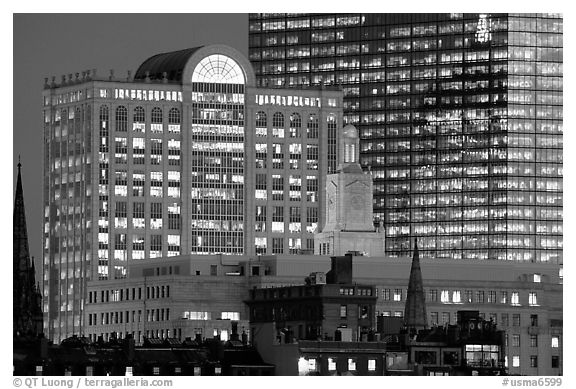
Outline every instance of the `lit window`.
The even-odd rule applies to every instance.
[[[374,359],[369,359],[368,362],[368,371],[375,371],[376,369],[376,360]]]
[[[559,336],[552,336],[551,339],[551,347],[554,348],[558,348],[559,346]]]
[[[395,289],[393,299],[395,301],[401,301],[402,299],[402,290],[400,289]]]
[[[536,283],[540,283],[541,281],[541,275],[539,274],[534,274],[533,277],[533,282]]]
[[[441,291],[441,302],[444,303],[449,303],[450,301],[449,291],[448,290],[445,290]]]
[[[308,367],[310,371],[315,371],[316,369],[316,360],[313,358],[312,358],[308,360]]]
[[[331,371],[335,371],[336,369],[336,362],[334,358],[328,358],[328,370]]]
[[[511,305],[520,305],[519,300],[519,293],[517,292],[512,292],[511,299]]]
[[[452,299],[453,303],[461,303],[461,295],[460,291],[453,291],[453,294]]]
[[[239,312],[222,312],[221,317],[222,320],[240,320],[240,317]]]
[[[512,367],[520,367],[520,356],[513,356]]]
[[[229,340],[228,339],[228,330],[221,330],[220,335],[220,340],[225,341]]]
[[[351,371],[355,371],[356,369],[356,363],[355,359],[351,358],[349,358],[348,361],[348,370]]]
[[[340,318],[346,318],[347,316],[347,305],[341,305],[340,308]]]
[[[535,292],[530,292],[529,295],[529,305],[532,306],[536,306],[538,305],[537,298],[537,293]]]
[[[211,312],[197,312],[191,311],[193,312],[184,312],[184,314],[183,318],[191,320],[211,320]]]

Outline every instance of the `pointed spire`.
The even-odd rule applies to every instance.
[[[13,224],[13,250],[14,270],[23,271],[28,270],[30,257],[29,252],[24,202],[22,181],[21,174],[21,166],[20,157],[19,157],[17,181],[14,207]]]
[[[39,334],[42,330],[42,317],[40,301],[40,296],[36,292],[35,270],[34,259],[30,259],[24,203],[22,179],[21,174],[21,163],[19,157],[18,168],[18,172],[14,206],[13,225],[13,328],[16,334]]]
[[[409,329],[414,329],[418,330],[427,328],[427,318],[424,291],[418,251],[417,241],[415,238],[414,250],[408,286],[408,289],[404,315],[406,327]]]

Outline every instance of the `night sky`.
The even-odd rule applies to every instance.
[[[126,77],[128,69],[134,74],[139,65],[150,56],[160,53],[209,44],[220,43],[234,47],[246,55],[248,51],[248,18],[246,14],[14,14],[13,19],[13,166],[13,179],[12,200],[16,184],[18,156],[21,155],[23,185],[30,250],[40,268],[43,223],[42,218],[42,92],[45,78],[55,76],[58,83],[62,76],[97,68],[97,75],[108,76],[110,69],[114,69],[116,77]]]

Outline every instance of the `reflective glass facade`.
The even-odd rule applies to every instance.
[[[344,92],[344,124],[355,124],[361,133],[361,165],[370,168],[374,179],[374,215],[386,225],[386,252],[394,257],[408,255],[411,241],[417,236],[422,257],[562,262],[562,41],[563,24],[561,15],[538,14],[250,14],[250,57],[260,86],[293,87],[324,84],[341,86]]]

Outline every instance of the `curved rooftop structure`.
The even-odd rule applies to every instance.
[[[187,63],[192,55],[203,46],[192,48],[154,55],[143,62],[135,73],[134,80],[145,80],[148,72],[150,80],[163,80],[163,73],[166,73],[167,81],[182,82],[182,76]]]
[[[166,81],[183,84],[194,82],[236,84],[255,85],[255,78],[253,69],[247,58],[238,51],[228,46],[216,44],[191,48],[154,55],[143,62],[137,70],[134,77],[134,81],[145,81],[148,75],[150,81],[163,81],[166,73]]]
[[[348,138],[358,138],[358,132],[355,126],[349,124],[345,126],[342,131],[342,136]]]

